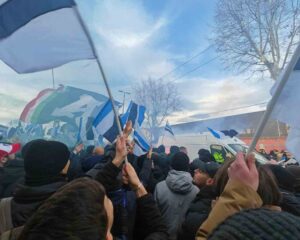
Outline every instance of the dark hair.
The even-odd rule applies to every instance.
[[[165,146],[164,145],[160,145],[157,149],[157,152],[160,153],[165,153]]]
[[[170,154],[174,154],[180,152],[180,150],[178,146],[174,146],[174,145],[170,147]]]
[[[263,205],[279,205],[281,200],[281,194],[272,172],[267,171],[265,167],[266,166],[260,165],[258,166],[259,180],[259,184],[257,192],[261,198],[263,203]],[[215,188],[217,196],[220,196],[224,190],[227,183],[229,179],[228,173],[228,169],[233,162],[235,161],[233,160],[227,160],[218,171],[215,176]]]
[[[64,186],[48,199],[44,203],[34,214],[25,225],[21,234],[19,240],[31,240],[44,239],[48,240],[53,239],[63,239],[67,240],[76,239],[94,240],[105,239],[107,233],[108,219],[105,207],[104,208],[105,191],[102,185],[97,181],[87,178],[79,178]]]

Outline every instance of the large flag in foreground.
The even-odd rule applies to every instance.
[[[28,122],[38,124],[42,124],[58,120],[70,123],[76,125],[75,120],[81,116],[90,117],[95,111],[99,111],[104,103],[109,99],[103,95],[94,92],[88,91],[81,89],[68,86],[62,86],[57,89],[46,89],[40,92],[37,97],[28,103],[24,109],[19,119],[24,122]]]
[[[297,160],[300,160],[300,111],[299,113],[300,96],[300,51],[296,52],[298,59],[296,64],[293,68],[291,72],[289,73],[289,77],[284,87],[281,92],[276,104],[273,109],[271,117],[287,124],[290,126],[290,130],[288,138],[286,144],[287,149],[295,156]],[[271,91],[272,95],[277,87],[278,81]]]
[[[27,73],[39,71],[57,67],[75,60],[87,59],[91,59],[95,58],[93,51],[88,38],[77,14],[76,3],[72,0],[1,0],[0,5],[0,59],[12,68],[19,73]]]

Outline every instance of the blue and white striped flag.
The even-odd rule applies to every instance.
[[[136,156],[140,156],[145,154],[150,150],[150,146],[147,140],[142,132],[139,128],[138,128],[134,130],[134,143],[135,141],[134,153]]]
[[[54,68],[75,60],[88,59],[94,59],[95,57],[91,46],[77,13],[75,0],[0,0],[0,59],[17,72],[20,73],[29,73]]]
[[[166,131],[173,136],[175,136],[173,131],[170,125],[169,124],[168,120],[166,123],[165,130]]]
[[[146,108],[144,106],[136,104],[135,102],[131,101],[126,112],[121,118],[122,125],[125,125],[128,121],[132,121],[133,127],[137,127],[142,125],[143,121],[144,121]]]
[[[93,126],[98,134],[103,136],[105,138],[110,142],[113,143],[119,134],[117,125],[112,106],[111,100],[108,100],[100,111],[95,118],[93,122]]]

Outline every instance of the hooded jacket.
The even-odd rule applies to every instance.
[[[194,199],[199,190],[196,186],[193,185],[192,180],[190,173],[181,171],[171,170],[168,175],[165,181],[163,181],[157,184],[154,194],[155,199],[160,210],[163,218],[167,226],[170,239],[176,239],[178,229],[180,227],[188,208],[190,204]]]

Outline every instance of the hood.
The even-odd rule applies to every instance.
[[[67,184],[67,182],[61,181],[41,186],[37,186],[33,187],[20,184],[17,187],[16,191],[14,195],[14,200],[19,203],[24,203],[42,201],[46,200],[48,198],[60,188],[66,184]]]
[[[181,171],[171,170],[168,175],[166,179],[166,183],[170,190],[176,193],[183,194],[190,193],[193,188],[194,187],[192,181],[193,180],[190,174],[191,173]]]

